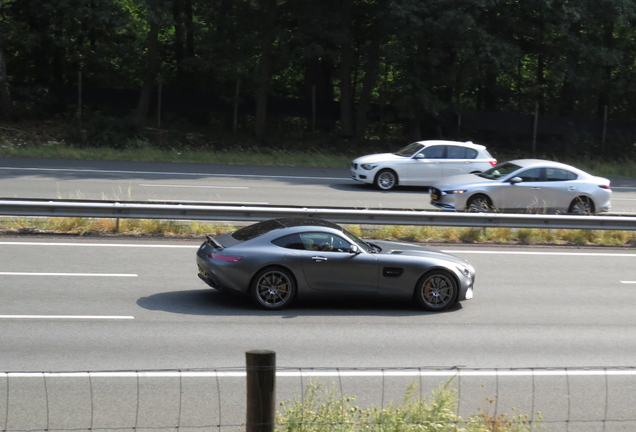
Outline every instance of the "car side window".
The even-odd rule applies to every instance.
[[[540,181],[541,177],[541,168],[534,168],[523,171],[516,176],[521,177],[523,182],[536,182]]]
[[[578,175],[572,172],[563,169],[555,168],[546,168],[546,181],[561,181],[576,180],[578,177]]]
[[[305,250],[306,248],[299,234],[293,234],[281,237],[272,241],[272,243],[280,247],[286,248],[288,249]]]
[[[432,159],[443,158],[444,156],[445,150],[445,146],[432,146],[424,149],[421,153],[426,159]]]
[[[477,155],[477,151],[473,149],[459,146],[447,146],[447,159],[475,159]]]
[[[304,233],[300,234],[301,239],[305,250],[340,252],[349,252],[351,248],[351,244],[338,236],[327,233]]]

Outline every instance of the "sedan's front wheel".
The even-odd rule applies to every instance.
[[[446,271],[442,270],[435,270],[426,274],[419,280],[415,290],[415,297],[420,306],[426,310],[433,311],[440,311],[449,307],[455,303],[458,293],[458,285],[453,276]]]
[[[471,212],[477,212],[484,213],[490,211],[492,208],[492,204],[489,198],[486,195],[478,194],[470,198],[467,202],[466,207],[466,211]]]
[[[260,271],[254,278],[251,284],[250,291],[250,295],[253,301],[258,305],[266,309],[273,310],[281,309],[288,306],[292,301],[296,294],[297,288],[295,280],[293,276],[288,270],[281,268],[267,268]]]

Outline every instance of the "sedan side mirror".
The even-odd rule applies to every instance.
[[[351,245],[349,251],[349,253],[354,254],[359,254],[360,252],[360,250],[358,246],[356,245]]]
[[[508,181],[512,184],[514,184],[519,183],[523,181],[521,177],[515,176]]]

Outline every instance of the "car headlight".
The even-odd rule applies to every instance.
[[[360,167],[366,170],[371,170],[375,169],[378,165],[376,164],[361,164]]]
[[[466,192],[466,190],[447,190],[449,191],[444,191],[444,194],[462,194]]]
[[[466,267],[460,266],[456,266],[456,267],[464,276],[469,277],[470,277],[470,270]]]

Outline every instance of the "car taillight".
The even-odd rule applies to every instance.
[[[494,167],[497,165],[497,161],[495,160],[490,160],[489,162],[493,168]]]
[[[610,190],[610,185],[599,185],[599,187],[603,189]]]
[[[235,263],[240,262],[243,258],[244,257],[236,256],[231,256],[219,254],[212,253],[208,255],[208,256],[213,259],[228,262]]]

